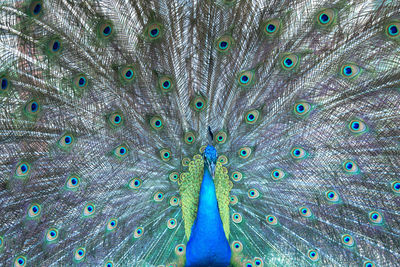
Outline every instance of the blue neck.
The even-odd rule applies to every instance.
[[[218,204],[216,196],[215,187],[213,180],[207,167],[204,165],[204,173],[200,191],[198,211],[191,233],[190,239],[187,244],[186,255],[186,266],[217,266],[225,267],[230,265],[231,252],[229,244],[226,238],[219,212]]]

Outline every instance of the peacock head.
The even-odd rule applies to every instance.
[[[208,169],[212,177],[214,177],[215,168],[218,156],[217,154],[217,150],[211,145],[207,145],[207,146],[204,151],[203,158],[204,156],[205,165]]]

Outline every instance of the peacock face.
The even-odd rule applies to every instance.
[[[213,146],[209,145],[205,148],[203,156],[204,156],[205,162],[209,170],[213,178],[214,176],[215,167],[217,160],[218,156],[217,151]]]

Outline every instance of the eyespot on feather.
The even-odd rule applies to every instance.
[[[171,160],[171,151],[168,149],[163,149],[161,150],[160,151],[160,155],[161,159],[165,162],[167,162]]]
[[[333,24],[336,18],[336,14],[334,10],[329,8],[321,11],[317,14],[317,21],[319,25],[325,27],[329,26]]]
[[[136,177],[134,178],[132,178],[129,183],[129,188],[134,189],[139,189],[142,185],[142,180],[140,178]]]
[[[175,254],[179,256],[185,255],[186,250],[186,246],[184,244],[180,244],[176,246],[175,249]]]
[[[254,72],[249,70],[244,70],[246,71],[241,71],[238,75],[238,81],[239,85],[243,87],[247,87],[251,86],[254,82],[255,76]]]
[[[84,260],[86,253],[86,249],[84,247],[80,247],[76,249],[74,253],[74,260],[78,262],[80,262]]]
[[[25,256],[20,256],[16,257],[14,261],[14,265],[12,266],[17,267],[25,267],[26,265],[27,260]]]
[[[281,23],[279,19],[271,19],[264,22],[263,23],[262,30],[264,34],[268,37],[276,36],[280,29]]]
[[[245,117],[245,121],[246,123],[251,125],[256,123],[258,121],[259,117],[260,114],[258,110],[251,110],[247,112],[246,111]]]
[[[287,54],[283,56],[281,62],[282,68],[285,70],[292,70],[297,66],[299,62],[299,58],[297,55],[293,54]]]
[[[266,218],[266,222],[270,225],[277,225],[278,221],[276,217],[273,215],[267,215]]]
[[[156,130],[160,130],[164,127],[164,123],[163,119],[159,116],[158,115],[153,117],[152,117],[150,121],[150,124],[152,128]]]
[[[233,241],[231,245],[232,250],[234,253],[238,253],[242,252],[243,248],[243,244],[239,241]]]
[[[227,53],[232,47],[234,43],[234,42],[233,38],[229,35],[223,35],[216,40],[215,47],[217,50],[218,51],[222,53]]]

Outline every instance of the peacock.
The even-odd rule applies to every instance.
[[[400,266],[400,2],[395,0],[112,0],[6,0],[0,2],[0,266],[125,266],[186,267],[336,266],[391,267]]]

